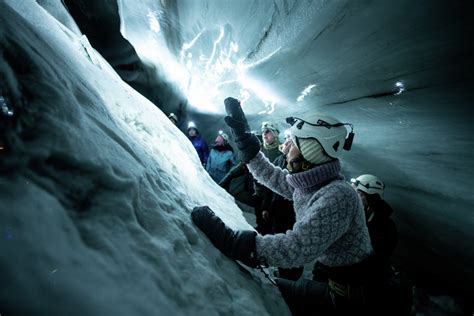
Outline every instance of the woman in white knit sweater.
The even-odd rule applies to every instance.
[[[238,100],[229,97],[225,102],[227,112],[226,123],[231,127],[240,151],[240,159],[247,163],[248,168],[257,181],[279,194],[293,201],[296,217],[293,229],[281,234],[261,236],[252,231],[231,231],[207,206],[197,207],[192,211],[192,218],[196,224],[224,254],[253,267],[263,264],[287,268],[303,266],[316,260],[329,267],[329,283],[323,283],[307,280],[292,281],[281,279],[275,280],[293,314],[327,314],[366,311],[374,306],[373,300],[380,300],[380,295],[376,295],[379,285],[373,285],[383,278],[382,270],[373,259],[373,252],[361,202],[356,192],[340,173],[340,164],[338,159],[344,149],[349,151],[354,134],[346,130],[346,124],[327,116],[317,115],[306,120],[291,118],[286,120],[292,125],[291,130],[292,144],[287,156],[288,170],[284,170],[271,164],[259,150],[258,139],[250,133],[248,125]]]

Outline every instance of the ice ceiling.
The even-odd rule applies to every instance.
[[[473,293],[474,275],[474,196],[472,192],[474,173],[473,106],[473,1],[382,1],[264,0],[260,1],[188,0],[183,1],[119,0],[37,0],[40,5],[77,36],[85,35],[81,40],[86,48],[90,43],[126,82],[167,113],[172,111],[179,114],[182,128],[190,118],[195,120],[205,136],[211,141],[219,129],[224,129],[222,100],[228,96],[240,97],[255,129],[262,120],[272,119],[283,127],[286,115],[302,116],[309,112],[324,111],[354,124],[356,136],[353,149],[344,157],[343,168],[348,178],[363,173],[377,174],[387,182],[386,200],[396,209],[395,218],[401,237],[395,260],[411,274],[434,286],[442,284],[467,293]],[[19,11],[29,10],[27,5],[14,5],[14,1],[7,1]]]
[[[141,1],[139,5],[130,1],[118,1],[122,35],[132,43],[141,59],[159,65],[168,79],[174,82],[186,97],[191,107],[203,112],[222,113],[222,99],[229,95],[237,96],[244,102],[246,111],[252,114],[284,116],[308,108],[373,96],[393,95],[401,92],[445,84],[464,79],[468,74],[462,66],[469,54],[469,43],[465,41],[469,26],[463,16],[466,6],[462,1],[447,8],[443,2],[417,3],[406,1],[245,1]]]

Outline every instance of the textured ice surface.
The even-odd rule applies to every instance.
[[[0,3],[0,33],[2,89],[17,114],[5,132],[7,153],[2,153],[0,164],[0,274],[0,313],[7,315],[229,315],[237,314],[260,315],[288,314],[287,308],[275,287],[257,276],[241,271],[237,265],[220,254],[190,221],[190,211],[194,205],[208,205],[233,228],[250,229],[232,198],[215,184],[202,168],[193,146],[159,109],[124,83],[104,60],[88,44],[87,40],[60,26],[57,21],[33,1],[10,1]]]

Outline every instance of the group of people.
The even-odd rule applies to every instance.
[[[218,134],[210,151],[207,143],[202,136],[194,122],[190,122],[187,129],[188,137],[195,149],[203,166],[215,182],[219,183],[234,165],[236,164],[234,156],[234,150],[229,143],[229,136],[221,131]],[[176,126],[178,122],[178,118],[176,114],[170,113],[168,117]]]
[[[257,231],[249,230],[232,231],[208,206],[196,206],[191,213],[192,220],[222,253],[251,267],[266,266],[279,267],[279,276],[275,281],[283,297],[294,315],[343,315],[361,312],[368,314],[401,315],[410,313],[411,291],[394,281],[394,272],[390,264],[390,257],[397,243],[397,230],[390,216],[393,211],[383,199],[385,184],[378,177],[368,174],[362,175],[347,182],[341,174],[340,159],[343,151],[351,149],[354,134],[352,125],[323,114],[315,114],[303,119],[291,117],[286,120],[291,126],[283,144],[278,144],[278,130],[270,123],[262,123],[262,142],[251,132],[239,101],[228,97],[224,102],[228,116],[224,119],[232,131],[239,153],[239,158],[262,188],[255,187],[255,195],[261,194],[256,203]],[[312,281],[301,278],[302,266],[315,262]]]

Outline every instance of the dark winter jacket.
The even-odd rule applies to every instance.
[[[278,146],[277,146],[273,148],[265,148],[265,145],[262,145],[261,148],[262,153],[272,162],[279,156],[281,155],[281,153]]]
[[[255,181],[254,183],[254,187],[255,195],[261,199],[262,201],[261,209],[267,209],[271,200],[273,196],[272,191]],[[261,151],[264,155],[264,156],[268,158],[270,162],[273,162],[281,153],[279,150],[278,146],[270,149],[265,148],[263,144],[261,147]]]
[[[253,188],[253,183],[254,181],[252,176],[248,170],[244,162],[239,162],[236,166],[232,167],[228,173],[225,176],[219,183],[219,185],[232,195],[237,200],[244,203],[249,205],[254,206],[254,199],[252,198],[254,193]]]
[[[388,259],[393,253],[398,242],[398,233],[394,222],[390,217],[394,210],[383,200],[381,199],[377,201],[373,207],[374,211],[367,221],[368,228],[375,254],[379,257]]]
[[[208,160],[207,159],[206,169],[212,178],[215,182],[219,183],[229,171],[235,164],[233,149],[230,145],[227,144],[223,146],[215,146],[211,149]]]
[[[205,165],[208,159],[209,153],[208,145],[207,144],[200,134],[196,135],[198,136],[192,137],[188,136],[188,138],[192,143],[197,152],[200,159],[202,165]]]
[[[295,222],[295,215],[293,207],[293,202],[276,193],[272,192],[272,197],[269,205],[267,208],[270,213],[272,223],[272,227],[273,233],[284,233],[288,230],[292,229]],[[285,155],[282,154],[273,161],[274,165],[282,169],[286,169],[287,164]]]

